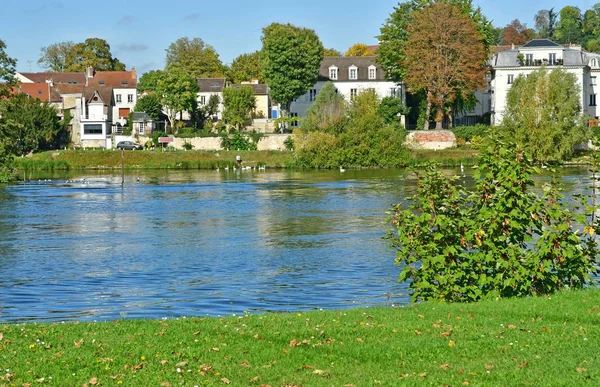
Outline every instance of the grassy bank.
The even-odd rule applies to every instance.
[[[600,354],[596,348],[600,339],[600,290],[565,292],[551,297],[483,302],[476,304],[422,304],[405,308],[386,308],[300,313],[233,316],[226,318],[186,318],[150,321],[132,320],[96,323],[75,323],[0,325],[0,386],[43,385],[151,385],[162,386],[225,385],[317,386],[416,385],[545,385],[596,385],[600,383]]]
[[[228,151],[213,152],[209,151],[177,151],[171,152],[149,151],[126,151],[124,161],[126,169],[213,169],[234,166],[236,155],[241,155],[244,166],[265,166],[269,168],[291,168],[295,166],[294,153],[289,151],[246,151],[242,152]],[[117,169],[121,169],[121,156],[119,151],[105,150],[62,150],[36,153],[30,157],[16,158],[16,167],[21,170],[36,170]],[[471,150],[458,148],[438,151],[421,150],[412,152],[408,165],[417,165],[429,161],[437,162],[444,166],[472,165],[475,160],[476,153]]]

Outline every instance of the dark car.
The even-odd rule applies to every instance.
[[[142,146],[131,141],[122,141],[117,144],[116,148],[120,150],[142,150],[143,148]]]

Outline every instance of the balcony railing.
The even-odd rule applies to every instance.
[[[557,59],[553,61],[549,61],[548,59],[538,59],[528,60],[524,59],[526,60],[519,60],[520,65],[523,66],[562,66],[563,64],[563,59]]]
[[[106,115],[86,114],[85,115],[81,115],[81,121],[104,121],[108,120],[108,116]]]

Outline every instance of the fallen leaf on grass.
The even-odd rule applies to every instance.
[[[587,371],[587,369],[582,367],[578,367],[576,370],[577,372],[581,374],[582,373]]]
[[[139,370],[143,368],[143,367],[148,363],[144,361],[144,362],[138,364],[134,366],[133,365],[133,370]]]
[[[321,375],[325,373],[325,371],[317,369],[313,371],[314,374]]]
[[[259,381],[260,380],[259,376],[255,376],[254,378],[250,379],[250,383],[255,383]]]
[[[427,373],[425,372],[420,374],[419,373],[419,377],[423,378],[427,376]]]
[[[417,335],[421,335],[423,333],[421,331],[417,330],[415,330],[415,334]]]
[[[440,335],[443,337],[447,337],[451,335],[451,331],[447,331],[445,332],[444,332]]]
[[[448,344],[448,346],[452,348],[455,347],[455,344],[454,340],[450,340]]]
[[[188,363],[184,361],[178,363],[177,362],[176,367],[184,367],[188,365]]]
[[[446,364],[448,363],[440,365],[440,369],[442,369],[447,370],[451,368],[450,364]]]
[[[218,352],[221,350],[217,347],[215,347],[210,350],[217,352]]]
[[[517,326],[513,324],[509,324],[508,323],[507,328],[511,329],[515,329],[516,327]]]
[[[488,371],[492,370],[494,367],[493,365],[485,365],[485,369]]]
[[[22,387],[31,387],[31,384],[29,383],[24,383],[23,382]]]
[[[420,314],[417,316],[420,318],[424,318],[424,316]]]
[[[289,344],[290,347],[299,346],[302,344],[298,341],[294,339],[290,341]]]
[[[243,361],[240,365],[240,366],[248,368],[252,368],[251,367],[247,362],[248,361]]]
[[[95,377],[94,377],[90,379],[89,382],[92,385],[96,385],[98,383],[98,379]]]
[[[221,378],[221,381],[226,384],[230,384],[231,383],[229,379],[225,378]]]
[[[81,344],[82,345],[84,341],[85,340],[81,339],[78,341],[74,341],[74,344],[75,348],[80,348]]]
[[[0,341],[2,341],[4,336],[3,337],[3,333],[1,331],[0,334]]]
[[[162,387],[170,387],[170,383],[166,381],[164,382],[163,382],[159,385]]]
[[[358,341],[362,343],[365,341],[361,338],[357,338],[357,342]]]
[[[160,363],[162,365],[164,365],[168,363],[168,360],[161,360]]]
[[[528,361],[525,361],[525,362],[519,365],[518,367],[520,368],[524,368],[528,366]]]
[[[468,381],[465,381],[461,384],[467,386],[470,384]]]

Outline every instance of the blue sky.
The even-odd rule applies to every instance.
[[[199,37],[216,49],[224,63],[230,63],[238,55],[261,49],[260,39],[262,28],[273,22],[289,23],[314,29],[326,47],[344,51],[354,43],[376,44],[380,28],[397,4],[398,0],[346,0],[342,1],[304,0],[299,1],[229,0],[172,0],[166,1],[130,0],[75,1],[69,0],[0,0],[0,12],[2,19],[0,26],[0,39],[6,43],[8,55],[18,60],[17,71],[43,71],[37,64],[40,48],[62,41],[83,42],[86,38],[95,37],[105,39],[111,46],[112,53],[129,67],[135,66],[139,75],[149,70],[164,68],[165,48],[180,37]],[[552,0],[473,0],[497,26],[504,26],[517,17],[530,27],[534,26],[533,17],[538,10],[554,7],[558,10],[566,5],[575,5],[584,11],[600,0],[574,0],[570,1]]]

